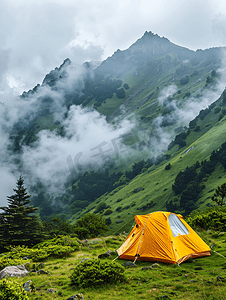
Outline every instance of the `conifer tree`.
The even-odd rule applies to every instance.
[[[220,186],[219,185],[215,191],[214,195],[211,197],[212,201],[216,202],[218,206],[222,206],[226,203],[224,203],[224,199],[226,198],[226,183],[225,183]]]
[[[8,206],[4,207],[0,207],[3,212],[0,215],[0,250],[4,251],[10,246],[24,245],[29,247],[39,242],[43,239],[42,226],[41,222],[35,212],[38,209],[28,204],[31,202],[30,198],[31,196],[27,194],[27,190],[24,186],[24,181],[22,176],[20,176],[17,182],[17,187],[18,188],[14,189],[15,194],[11,196],[7,197],[8,202]]]

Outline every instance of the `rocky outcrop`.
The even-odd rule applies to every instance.
[[[0,273],[0,279],[2,279],[9,276],[12,277],[22,277],[26,276],[29,272],[26,269],[24,265],[20,265],[18,266],[9,266],[4,268]]]

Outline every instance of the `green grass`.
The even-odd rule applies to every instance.
[[[101,106],[96,109],[101,113],[107,116],[110,114],[125,101],[125,99],[121,99],[117,98],[116,94],[114,93],[112,98],[110,100],[109,98],[104,101]]]
[[[47,128],[52,131],[53,130],[59,127],[60,126],[56,125],[55,126],[54,119],[53,115],[49,114],[43,117],[38,118],[35,122],[36,130],[38,131],[43,130]]]
[[[185,299],[190,300],[197,299],[225,299],[226,287],[226,283],[217,280],[218,275],[226,279],[226,259],[220,255],[226,255],[225,233],[220,235],[211,231],[200,231],[199,234],[209,245],[215,245],[210,257],[190,259],[179,266],[170,264],[159,263],[154,269],[142,270],[142,267],[151,266],[155,262],[145,262],[137,261],[135,268],[125,268],[125,274],[128,282],[115,285],[106,285],[95,288],[81,288],[71,285],[69,276],[78,263],[85,258],[97,258],[99,254],[106,252],[108,250],[114,251],[121,245],[125,238],[125,235],[114,236],[90,240],[88,244],[80,245],[80,250],[71,254],[71,256],[64,259],[49,259],[44,262],[43,270],[50,272],[47,274],[29,273],[25,278],[10,278],[10,280],[23,284],[30,279],[36,288],[36,292],[28,292],[29,299],[65,299],[78,293],[82,293],[85,299],[127,299],[131,300],[138,299],[163,299],[160,297],[167,296],[173,299]],[[106,260],[110,261],[117,257],[115,252]],[[126,261],[117,259],[116,262],[121,264]],[[48,293],[49,288],[54,289],[55,293]],[[202,266],[202,270],[195,269]]]

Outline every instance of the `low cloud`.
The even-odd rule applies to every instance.
[[[173,99],[173,95],[176,93],[177,89],[175,85],[168,86],[162,90],[158,99],[159,103],[169,110],[169,114],[158,116],[153,122],[155,129],[155,133],[160,137],[165,137],[159,144],[166,150],[169,143],[174,137],[176,133],[172,130],[168,130],[172,124],[172,129],[177,127],[181,125],[184,126],[188,126],[190,121],[194,119],[198,115],[200,111],[205,109],[209,107],[213,102],[217,100],[225,89],[226,71],[225,58],[222,61],[222,67],[217,70],[219,77],[216,83],[213,87],[206,88],[198,98],[192,97],[187,97],[186,99],[178,101]],[[226,57],[224,52],[222,57]]]
[[[63,123],[65,130],[65,136],[61,137],[54,131],[43,130],[38,133],[38,140],[33,147],[24,146],[22,158],[25,173],[28,169],[28,179],[31,178],[30,185],[38,180],[42,182],[44,186],[48,186],[51,192],[62,192],[63,185],[71,172],[79,173],[81,169],[99,168],[104,165],[107,159],[116,157],[117,153],[120,149],[121,136],[131,131],[133,125],[129,122],[125,121],[120,124],[116,128],[112,125],[108,124],[105,117],[100,115],[97,111],[72,105],[70,109],[67,118]]]
[[[68,176],[72,173],[79,173],[90,168],[94,169],[103,167],[109,159],[113,159],[118,158],[123,153],[121,137],[131,131],[133,125],[126,119],[116,126],[108,123],[105,117],[92,108],[83,108],[78,105],[72,105],[68,111],[67,106],[67,99],[71,95],[82,95],[82,90],[84,86],[83,80],[87,70],[92,78],[92,71],[88,70],[83,66],[66,62],[61,68],[59,68],[51,73],[46,82],[52,78],[57,78],[52,88],[44,82],[42,86],[37,87],[36,91],[31,91],[22,97],[15,96],[12,90],[2,95],[2,100],[5,104],[0,104],[0,135],[2,143],[0,146],[0,155],[1,175],[8,179],[8,184],[3,186],[1,181],[1,203],[5,203],[6,193],[8,194],[9,187],[14,188],[18,176],[22,173],[29,188],[39,181],[52,193],[62,192],[64,188],[64,184]],[[28,146],[23,143],[23,136],[20,142],[21,148],[20,152],[16,154],[10,150],[12,146],[12,142],[10,138],[17,133],[18,128],[26,129],[28,124],[31,124],[39,115],[39,118],[47,106],[49,111],[54,117],[54,121],[60,123],[64,133],[60,135],[57,130],[41,130],[37,135],[37,140]],[[66,76],[59,80],[59,74]],[[16,165],[15,160],[20,161],[20,165]]]

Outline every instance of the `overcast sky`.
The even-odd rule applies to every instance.
[[[91,60],[102,60],[110,56],[118,49],[124,50],[143,35],[145,31],[150,31],[161,36],[167,37],[171,42],[194,50],[226,45],[226,0],[100,0],[0,0],[0,93],[9,86],[18,92],[34,87],[37,83],[41,83],[46,73],[60,65],[64,59],[68,57],[74,62],[80,63]]]

